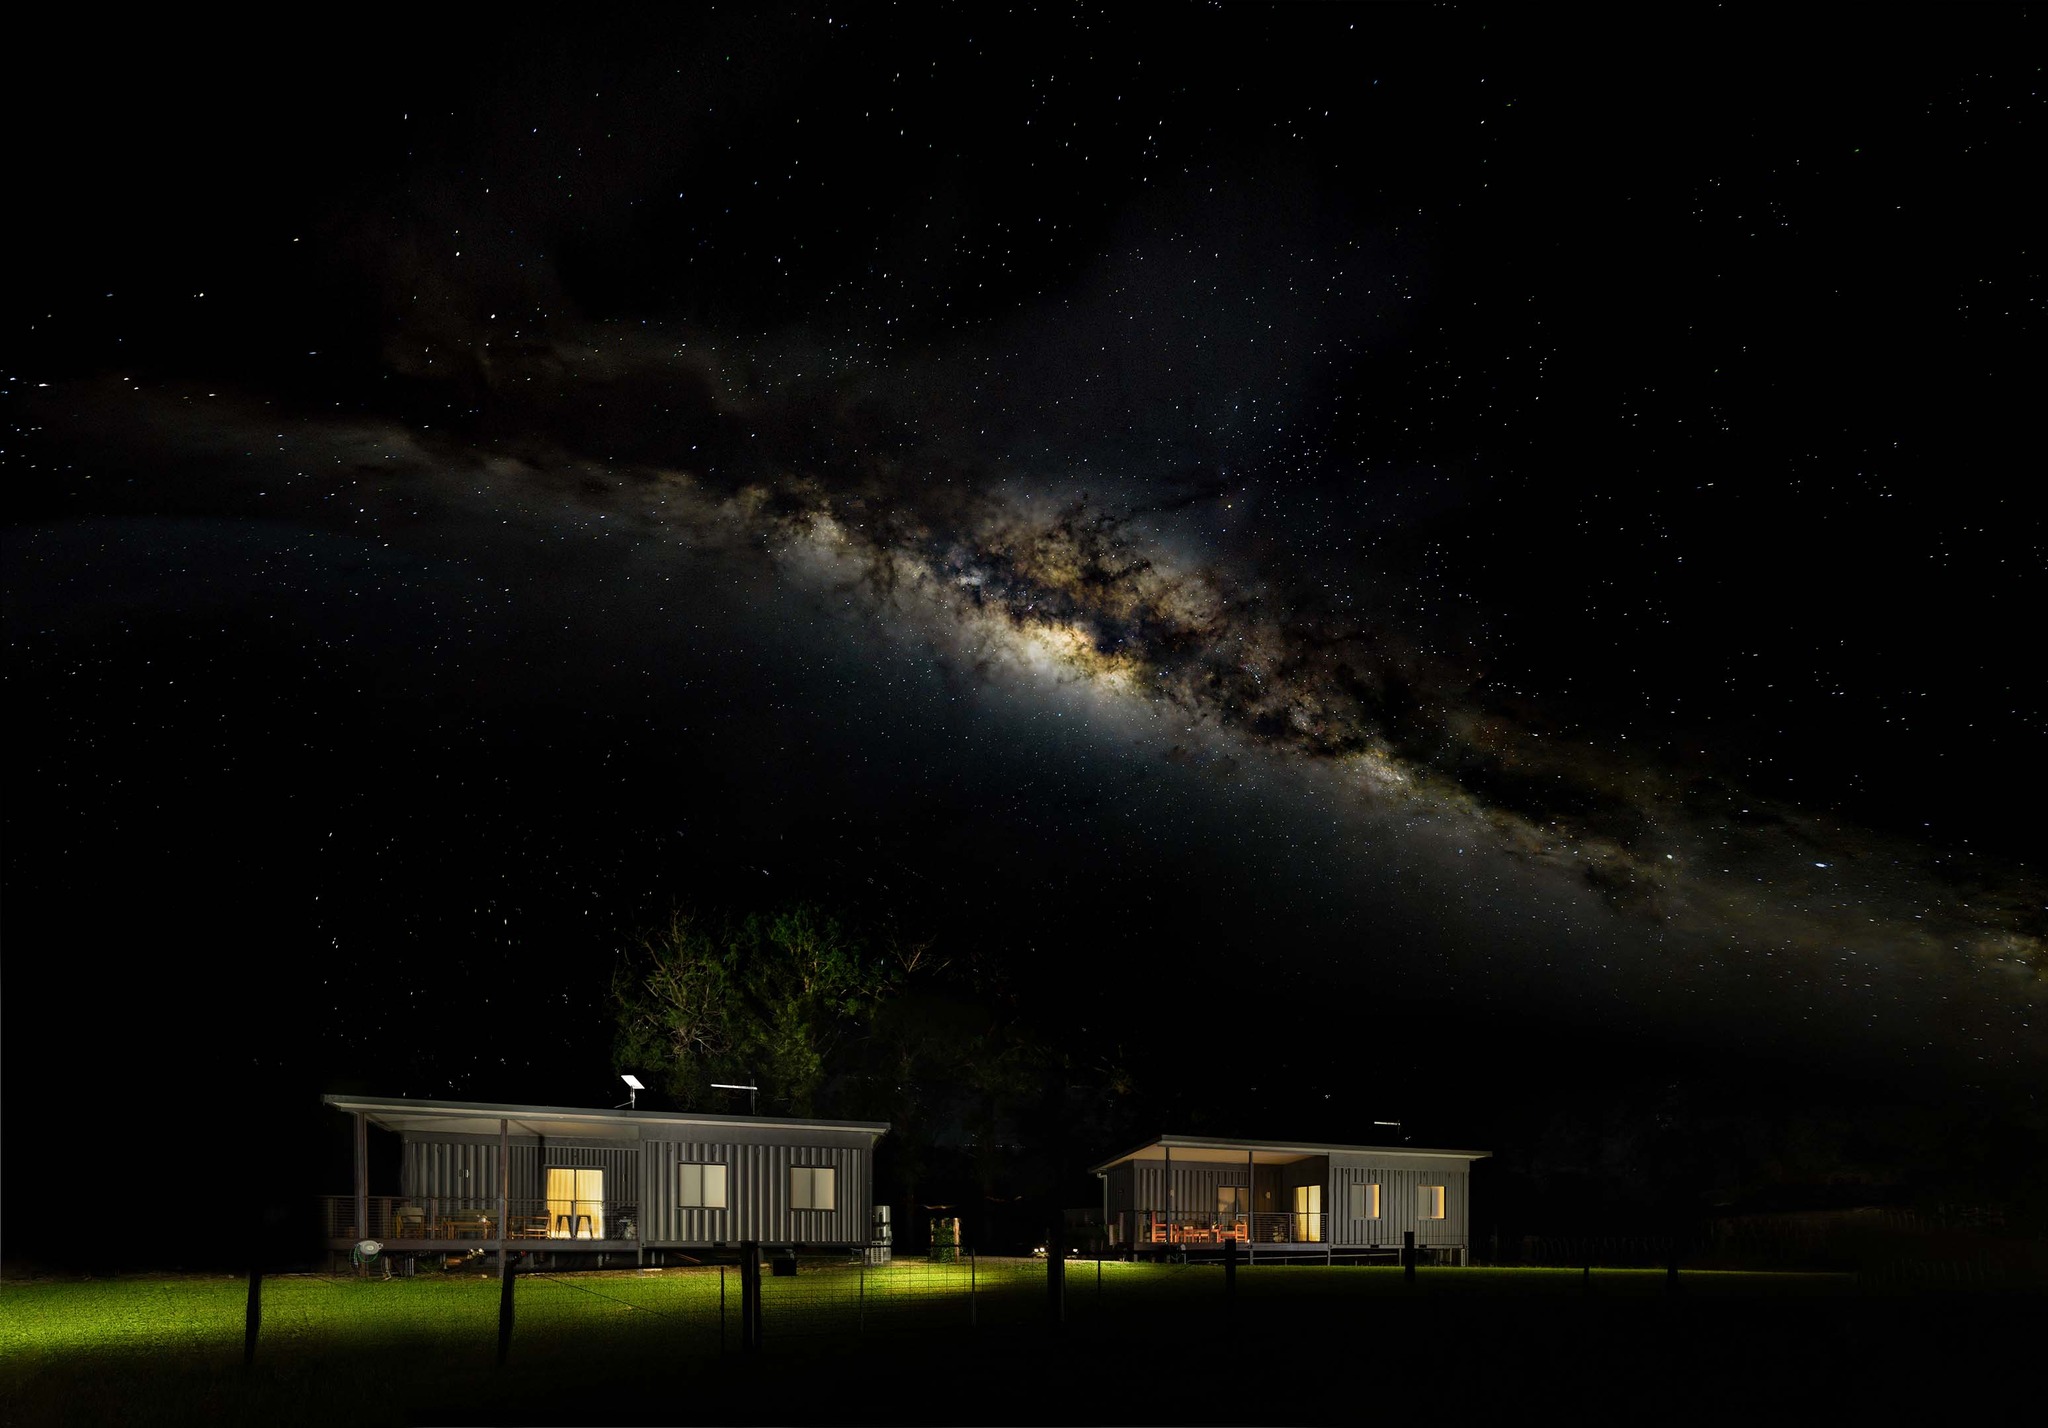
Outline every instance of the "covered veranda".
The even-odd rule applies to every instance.
[[[568,1167],[545,1170],[544,1195],[514,1194],[511,1179],[513,1137],[528,1141],[574,1140],[577,1144],[608,1143],[638,1147],[640,1127],[614,1111],[463,1103],[424,1103],[403,1098],[326,1096],[325,1103],[353,1118],[352,1193],[322,1197],[323,1232],[329,1249],[343,1254],[363,1239],[373,1239],[394,1255],[472,1252],[640,1254],[637,1186],[604,1187],[602,1178]],[[495,1144],[495,1182],[458,1193],[370,1194],[369,1133],[372,1127],[398,1134],[471,1137]]]

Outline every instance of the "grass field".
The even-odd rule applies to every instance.
[[[1239,1271],[1235,1303],[1226,1306],[1219,1267],[1104,1265],[1070,1265],[1065,1327],[1049,1326],[1043,1264],[1016,1260],[940,1267],[913,1260],[880,1269],[806,1263],[797,1277],[764,1279],[765,1349],[739,1353],[738,1276],[707,1269],[519,1276],[509,1361],[496,1364],[499,1288],[494,1276],[428,1273],[407,1280],[280,1276],[266,1280],[256,1361],[242,1366],[246,1281],[218,1276],[0,1283],[0,1413],[8,1423],[385,1423],[467,1421],[1305,1422],[1346,1420],[1361,1400],[1502,1406],[1535,1387],[1614,1407],[1648,1394],[1662,1418],[1813,1399],[1838,1406],[1862,1384],[1907,1391],[1904,1371],[1952,1343],[1978,1384],[1995,1375],[2002,1344],[2039,1343],[2040,1303],[2028,1296],[1921,1299],[1866,1297],[1844,1276],[1687,1273],[1673,1295],[1660,1271],[1596,1271],[1589,1291],[1577,1270],[1425,1270],[1411,1286],[1392,1268],[1270,1267]]]

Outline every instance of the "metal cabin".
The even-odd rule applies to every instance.
[[[328,1095],[324,1103],[354,1117],[353,1193],[323,1199],[328,1248],[345,1253],[362,1239],[377,1239],[391,1255],[471,1252],[633,1256],[642,1265],[670,1250],[686,1251],[747,1242],[814,1248],[866,1247],[871,1241],[874,1147],[888,1123],[648,1112]],[[371,1194],[367,1140],[372,1126],[400,1137],[399,1194]]]
[[[1220,1252],[1233,1239],[1252,1258],[1396,1259],[1410,1231],[1421,1258],[1464,1265],[1469,1253],[1469,1168],[1489,1152],[1163,1136],[1093,1168],[1103,1187],[1103,1218],[1113,1250],[1132,1259]]]

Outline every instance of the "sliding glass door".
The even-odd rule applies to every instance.
[[[1298,1185],[1294,1189],[1295,1233],[1294,1238],[1297,1243],[1313,1243],[1322,1241],[1322,1186],[1318,1184]]]
[[[546,1194],[549,1238],[604,1238],[603,1170],[593,1168],[549,1167],[546,1171]]]

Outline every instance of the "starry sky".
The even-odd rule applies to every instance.
[[[1055,1034],[1138,1065],[1185,1128],[1354,1136],[1371,1117],[1406,1114],[1455,1144],[1496,1131],[1506,1088],[1539,1099],[1696,1076],[1963,1092],[2028,1084],[2042,1065],[2041,256],[2029,199],[2045,166],[2039,14],[1984,6],[1841,23],[1699,7],[1631,19],[1462,8],[834,9],[754,14],[721,6],[657,17],[425,30],[413,19],[249,38],[179,19],[57,34],[12,110],[19,240],[4,325],[6,688],[13,742],[4,849],[9,1146],[86,1103],[142,1107],[169,1085],[258,1097],[324,1088],[602,1105],[611,1092],[605,986],[620,939],[668,906],[824,900],[873,928],[988,960]],[[88,1064],[55,1077],[27,1054],[56,1016]]]

